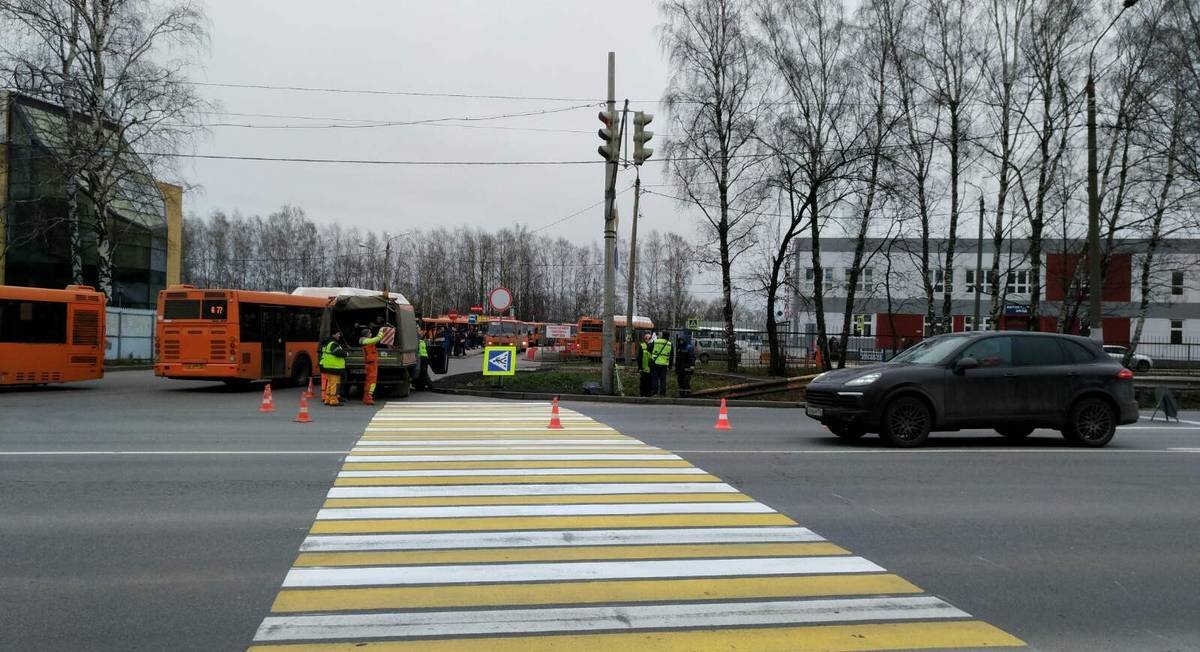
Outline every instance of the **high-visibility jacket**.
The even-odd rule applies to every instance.
[[[372,364],[378,361],[377,345],[382,339],[382,335],[377,335],[371,338],[364,337],[360,338],[360,344],[363,348],[365,364]]]
[[[420,358],[428,358],[428,354],[427,345],[424,339],[420,339],[418,345]]]
[[[641,342],[639,345],[639,366],[642,373],[650,373],[651,359],[649,348],[645,342]]]
[[[672,347],[669,339],[664,337],[657,340],[653,343],[651,354],[653,364],[663,366],[669,366]]]
[[[344,370],[346,366],[345,358],[347,352],[340,342],[331,339],[326,343],[321,352],[319,364],[322,369],[333,370]]]

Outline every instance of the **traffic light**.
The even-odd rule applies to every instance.
[[[644,161],[652,156],[654,150],[644,146],[653,136],[653,132],[645,130],[645,126],[652,122],[653,118],[652,114],[639,111],[635,113],[634,120],[634,154],[633,159],[635,165],[641,165]]]
[[[604,126],[598,130],[598,136],[603,142],[597,151],[605,161],[612,162],[617,162],[619,159],[619,141],[616,128],[616,112],[600,111],[597,116]]]

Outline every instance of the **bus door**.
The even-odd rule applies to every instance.
[[[281,378],[287,376],[286,361],[286,343],[287,321],[286,311],[283,307],[263,305],[261,309],[261,345],[262,349],[261,362],[262,366],[261,377],[266,378]]]

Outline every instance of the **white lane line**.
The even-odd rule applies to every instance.
[[[659,494],[686,493],[739,493],[736,488],[721,482],[666,482],[662,483],[624,483],[528,484],[494,485],[422,485],[379,487],[332,487],[327,494],[327,498],[409,498],[432,497],[587,495]]]
[[[372,418],[372,422],[397,422],[420,421],[455,422],[469,423],[473,422],[488,423],[521,422],[529,421],[548,422],[550,414],[546,413],[515,416],[505,416],[501,415],[476,417],[464,416],[439,416],[417,415],[393,416],[376,416]],[[597,423],[588,417],[564,415],[560,413],[560,421],[565,422]]]
[[[1196,426],[1191,426],[1169,425],[1165,424],[1161,426],[1119,426],[1117,430],[1157,430],[1161,431],[1168,430],[1189,430],[1200,430],[1200,425]]]
[[[655,447],[645,446],[572,446],[552,445],[546,446],[535,443],[526,445],[508,446],[431,446],[415,447],[393,446],[363,446],[357,443],[353,451],[357,453],[386,452],[413,454],[439,453],[482,454],[492,455],[505,453],[515,454],[633,454],[637,453],[652,454],[669,454],[668,452]],[[522,453],[512,453],[512,451],[525,451]]]
[[[209,451],[201,450],[167,451],[106,450],[82,451],[78,450],[56,451],[0,451],[0,456],[56,456],[63,455],[86,456],[110,456],[135,455],[140,456],[165,455],[345,455],[350,451],[342,450],[288,450],[276,451],[254,450],[229,450]]]
[[[459,455],[422,455],[418,454],[402,455],[348,455],[346,462],[382,462],[386,461],[433,462],[480,461],[593,461],[606,460],[629,461],[659,461],[682,460],[678,455],[668,453],[646,454],[481,454]]]
[[[1200,448],[1170,448],[1167,450],[1174,452],[1196,453],[1200,453]]]
[[[681,560],[623,560],[612,562],[577,562],[447,565],[353,568],[292,568],[282,584],[286,588],[351,586],[436,584],[440,585],[491,582],[573,581],[581,580],[681,578],[690,577],[757,576],[884,572],[883,568],[861,557],[846,556],[842,557],[794,557]]]
[[[675,453],[686,454],[783,455],[848,455],[866,454],[897,455],[956,454],[1102,454],[1150,454],[1175,452],[1170,449],[1118,449],[1102,448],[1098,449],[1078,448],[973,448],[951,449],[919,448],[920,449],[850,448],[846,449],[780,450],[739,450],[717,449],[672,449]]]
[[[340,471],[337,477],[342,478],[430,477],[457,476],[501,476],[566,475],[707,475],[706,471],[693,467],[578,467],[580,468],[490,469],[426,469],[404,470],[352,471]],[[349,456],[346,461],[371,461],[369,460],[352,460]]]
[[[437,611],[364,614],[296,616],[268,616],[255,634],[256,641],[400,638],[427,636],[501,635],[578,631],[700,628],[925,619],[970,618],[969,614],[933,596],[824,599],[814,600],[781,600],[765,602],[697,603],[655,605]]]
[[[690,528],[637,529],[623,530],[580,530],[391,534],[339,535],[310,535],[301,544],[300,552],[334,552],[343,551],[513,548],[559,546],[631,545],[820,542],[826,540],[806,528],[797,526]]]
[[[425,446],[448,447],[464,446],[471,447],[496,446],[540,446],[544,445],[565,446],[646,446],[643,442],[631,438],[613,439],[588,439],[584,438],[570,439],[492,439],[476,440],[468,439],[418,440],[398,438],[396,439],[363,439],[358,441],[356,446],[403,446],[418,447]]]
[[[723,502],[719,503],[651,503],[617,504],[549,505],[504,505],[335,508],[320,509],[316,520],[395,519],[404,518],[455,518],[521,516],[621,515],[648,514],[774,513],[770,507],[757,502]]]

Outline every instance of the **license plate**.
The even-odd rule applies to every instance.
[[[810,406],[806,406],[806,414],[811,417],[823,417],[823,408]]]
[[[205,364],[185,364],[184,367],[186,369],[196,370],[205,368]]]

